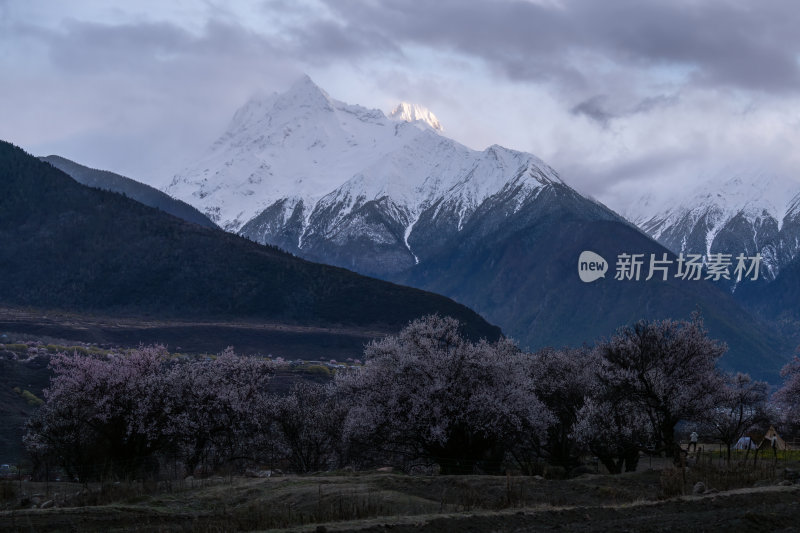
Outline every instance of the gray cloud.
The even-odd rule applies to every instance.
[[[610,121],[617,116],[606,109],[606,97],[602,95],[597,95],[586,100],[573,107],[570,112],[575,115],[584,115],[597,122],[603,127],[608,127]]]
[[[676,105],[680,103],[680,98],[678,94],[672,94],[668,95],[660,94],[659,95],[651,96],[644,98],[635,104],[632,108],[631,114],[642,113],[646,113],[654,109]]]
[[[488,2],[441,0],[434,2],[417,2],[413,0],[390,0],[379,3],[363,3],[352,0],[328,0],[328,6],[353,26],[376,29],[399,44],[411,43],[448,49],[481,58],[513,80],[552,80],[572,86],[590,84],[587,78],[594,70],[590,60],[595,57],[633,69],[681,67],[690,70],[692,83],[711,85],[718,84],[748,90],[772,92],[797,92],[800,88],[800,67],[797,60],[800,49],[800,11],[792,0],[769,0],[761,2],[735,2],[726,0],[657,2],[634,0],[565,0],[562,5],[540,5],[523,0]]]
[[[17,33],[24,37],[35,37],[48,49],[55,68],[78,74],[95,72],[124,71],[143,73],[165,63],[176,63],[205,56],[218,57],[222,56],[245,57],[257,54],[276,57],[284,52],[271,41],[238,25],[211,19],[200,35],[196,35],[183,28],[167,22],[142,22],[112,25],[68,20],[58,29],[44,28],[26,24],[16,26]]]
[[[647,113],[656,109],[676,105],[680,100],[677,95],[660,95],[646,97],[632,104],[623,101],[615,105],[610,97],[606,95],[596,95],[582,101],[570,109],[570,113],[577,116],[583,115],[596,122],[603,128],[608,128],[611,122],[616,119],[628,117],[642,113]]]
[[[0,138],[15,140],[37,152],[57,153],[100,168],[107,168],[147,181],[160,182],[166,169],[174,170],[213,141],[223,128],[235,109],[258,88],[282,89],[303,70],[281,42],[257,33],[228,18],[209,19],[198,33],[169,22],[145,21],[115,24],[68,20],[55,27],[34,26],[28,23],[15,23],[6,38],[27,43],[33,51],[30,68],[22,68],[4,87],[8,100],[0,105],[0,114],[6,118],[0,125]]]
[[[444,119],[448,134],[478,149],[495,142],[536,153],[558,168],[573,185],[598,197],[616,197],[632,185],[659,180],[668,187],[703,164],[742,153],[788,169],[800,166],[790,155],[800,138],[795,111],[800,100],[800,12],[791,0],[674,0],[667,2],[639,0],[443,0],[420,2],[413,0],[275,0],[247,5],[207,0],[182,13],[153,0],[142,9],[113,13],[76,1],[72,10],[60,2],[25,3],[0,0],[0,64],[5,98],[0,103],[0,136],[36,151],[56,152],[81,162],[144,178],[165,168],[175,170],[219,135],[234,110],[258,88],[283,91],[300,72],[308,72],[338,99],[386,108],[398,97],[428,105]]]
[[[619,159],[608,165],[599,165],[595,162],[589,161],[563,160],[558,168],[567,181],[574,183],[580,192],[592,197],[599,198],[611,207],[625,214],[631,202],[649,194],[658,196],[695,186],[697,177],[704,167],[708,155],[705,147],[684,146],[675,148],[639,152],[626,159]]]
[[[310,21],[301,27],[292,28],[289,32],[290,39],[293,44],[291,50],[296,56],[312,63],[323,63],[328,61],[332,58],[346,58],[350,60],[365,56],[384,55],[399,57],[403,55],[400,48],[381,34],[377,32],[328,20]]]

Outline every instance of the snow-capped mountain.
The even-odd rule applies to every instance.
[[[517,209],[544,187],[563,183],[553,170],[533,155],[492,145],[484,151],[474,151],[440,134],[443,128],[432,112],[420,106],[402,102],[388,117],[379,111],[334,100],[305,76],[283,94],[258,95],[237,111],[226,132],[216,141],[206,155],[174,177],[166,192],[199,208],[222,227],[262,243],[275,244],[298,255],[379,276],[406,269],[434,251],[428,239],[422,240],[418,229],[436,227],[434,233],[439,236],[458,231],[489,197],[513,190]]]
[[[236,113],[227,130],[201,159],[175,176],[167,191],[204,212],[224,228],[262,243],[274,244],[299,256],[446,295],[470,307],[528,348],[589,342],[639,318],[685,317],[698,308],[707,311],[709,332],[730,343],[729,365],[760,376],[776,370],[785,361],[769,336],[731,296],[709,281],[685,283],[675,279],[634,282],[617,281],[612,274],[593,284],[582,283],[575,271],[577,258],[585,250],[592,250],[613,264],[621,252],[662,255],[666,249],[602,204],[581,195],[561,180],[555,171],[533,155],[493,145],[483,151],[473,150],[445,136],[435,115],[421,107],[403,103],[389,114],[337,101],[305,76],[282,94],[256,96]]]
[[[652,197],[644,197],[634,205],[635,211],[628,213],[628,218],[649,235],[674,252],[706,254],[713,253],[744,254],[748,256],[760,253],[762,257],[761,274],[770,281],[800,252],[800,183],[777,175],[760,172],[732,173],[712,179],[683,195],[665,199],[655,206]]]

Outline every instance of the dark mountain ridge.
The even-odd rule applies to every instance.
[[[54,167],[40,161],[8,143],[0,142],[0,182],[5,193],[0,199],[0,303],[12,306],[31,306],[84,312],[192,318],[246,318],[314,325],[358,325],[384,331],[394,331],[420,315],[437,312],[459,318],[473,337],[497,338],[499,331],[466,307],[441,296],[358,275],[344,269],[309,262],[272,247],[259,245],[239,236],[183,221],[115,193],[85,187]]]
[[[127,177],[112,172],[90,168],[65,158],[55,155],[38,158],[48,163],[62,171],[83,185],[122,194],[148,206],[153,207],[189,222],[212,228],[218,227],[210,219],[192,206],[182,201],[175,199],[155,188]]]

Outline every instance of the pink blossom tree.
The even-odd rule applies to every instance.
[[[715,396],[722,386],[721,376],[715,365],[726,350],[725,345],[709,338],[699,315],[695,313],[690,321],[663,320],[650,322],[640,321],[631,326],[623,327],[609,340],[599,344],[598,349],[603,362],[603,370],[599,375],[601,386],[610,391],[616,391],[614,396],[624,395],[626,402],[617,406],[632,405],[646,415],[653,431],[656,444],[664,449],[668,456],[672,456],[676,448],[674,432],[678,421],[699,421],[714,409]]]
[[[715,408],[706,413],[704,425],[707,431],[727,447],[727,462],[731,461],[731,448],[739,439],[756,426],[767,421],[766,405],[768,394],[768,386],[766,382],[753,380],[748,374],[739,373],[732,375],[725,375],[724,384],[716,394]]]
[[[634,471],[637,467],[640,450],[652,440],[653,430],[652,425],[643,408],[631,399],[626,388],[616,386],[613,378],[617,371],[607,360],[602,357],[599,350],[591,350],[586,353],[582,360],[585,386],[583,390],[584,400],[575,414],[568,438],[572,439],[575,448],[592,452],[609,472],[615,474],[625,471]]]
[[[800,426],[800,356],[795,356],[792,361],[787,364],[782,368],[781,375],[783,378],[783,384],[775,393],[773,397],[773,401],[778,408],[783,422],[790,428],[797,430]]]
[[[202,463],[212,470],[224,463],[239,460],[255,460],[259,450],[265,447],[268,436],[269,414],[272,404],[272,399],[269,384],[275,369],[275,362],[257,357],[239,356],[229,347],[218,356],[210,361],[188,361],[173,367],[171,384],[174,402],[171,406],[173,427],[188,470],[192,471]]]
[[[104,358],[60,353],[53,356],[50,365],[54,374],[49,387],[44,391],[45,403],[30,422],[25,439],[28,448],[35,457],[64,466],[67,471],[84,479],[93,476],[110,474],[122,477],[140,473],[145,469],[152,471],[157,465],[154,461],[155,454],[170,446],[170,428],[168,375],[161,370],[169,355],[163,346],[149,346],[130,351],[126,354],[114,354]]]
[[[612,475],[624,471],[635,471],[638,464],[640,450],[650,439],[653,431],[650,421],[642,409],[623,394],[617,394],[618,391],[599,389],[586,398],[586,402],[579,411],[570,436],[574,439],[577,445],[583,445],[596,456]]]
[[[342,443],[342,428],[347,412],[346,406],[340,401],[332,384],[301,383],[295,385],[288,394],[275,398],[271,413],[277,439],[284,450],[293,471],[303,473],[323,470],[337,465],[344,454]]]
[[[586,401],[588,392],[595,388],[596,377],[595,370],[596,359],[589,349],[557,349],[547,348],[530,355],[528,359],[529,373],[534,383],[537,396],[553,415],[553,422],[544,433],[531,435],[529,446],[536,452],[536,456],[568,470],[578,465],[584,448],[583,443],[572,437],[573,428]],[[526,463],[522,458],[518,457],[519,463]]]
[[[212,457],[215,463],[240,456],[251,455],[257,448],[256,441],[264,435],[260,430],[268,399],[267,385],[272,373],[273,363],[255,358],[238,357],[229,349],[210,363],[197,360],[173,361],[163,346],[147,346],[125,353],[99,357],[58,353],[51,360],[53,375],[50,385],[45,391],[45,403],[29,423],[24,441],[32,454],[44,461],[62,466],[82,479],[109,475],[125,477],[154,472],[164,454],[185,454],[187,464],[192,466],[203,458]]]
[[[370,344],[365,351],[366,359],[364,366],[337,376],[336,384],[351,406],[345,424],[345,434],[353,442],[412,458],[423,457],[438,463],[443,474],[470,474],[480,462],[485,470],[497,471],[507,445],[527,432],[543,433],[551,419],[551,414],[536,396],[534,383],[525,370],[523,353],[510,341],[471,343],[459,334],[459,324],[455,319],[429,316],[411,323],[397,335]]]

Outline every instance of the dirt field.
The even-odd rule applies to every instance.
[[[253,321],[197,321],[163,320],[138,317],[109,317],[57,312],[39,312],[0,306],[0,332],[11,332],[43,337],[51,337],[117,347],[134,347],[140,344],[165,344],[173,351],[188,353],[217,353],[231,345],[240,353],[271,354],[289,359],[326,360],[333,358],[344,360],[348,357],[361,357],[364,345],[372,339],[396,332],[390,329],[374,330],[346,327],[331,328]]]
[[[342,531],[508,531],[722,531],[797,531],[800,526],[800,487],[763,482],[764,486],[703,495],[664,499],[660,471],[650,470],[618,476],[586,475],[570,480],[548,480],[529,477],[451,476],[412,476],[384,473],[258,478],[217,478],[200,481],[191,480],[157,486],[137,483],[85,488],[77,484],[23,483],[15,488],[18,497],[26,497],[30,505],[52,498],[54,507],[0,511],[0,531]]]

